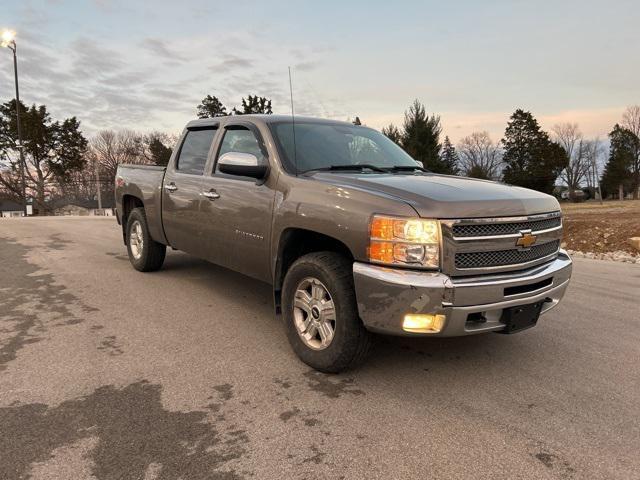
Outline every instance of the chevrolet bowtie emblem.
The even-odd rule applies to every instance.
[[[528,232],[521,232],[521,237],[517,239],[516,246],[517,246],[525,248],[529,248],[532,245],[536,243],[537,237]]]

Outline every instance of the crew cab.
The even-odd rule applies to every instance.
[[[118,220],[133,268],[145,272],[161,269],[168,246],[273,285],[274,309],[282,317],[289,342],[302,361],[323,372],[339,372],[363,360],[372,345],[372,333],[417,336],[458,336],[492,332],[515,333],[536,325],[539,317],[557,305],[568,287],[572,269],[571,258],[561,249],[562,219],[557,199],[539,192],[495,182],[430,173],[386,136],[370,128],[332,120],[272,115],[239,115],[189,121],[166,168],[154,166],[122,165],[117,169],[115,194]]]

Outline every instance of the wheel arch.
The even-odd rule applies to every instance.
[[[298,258],[309,253],[321,251],[331,251],[343,255],[353,263],[354,255],[346,244],[337,238],[316,231],[299,228],[287,228],[282,233],[279,239],[273,279],[274,303],[276,313],[280,313],[281,309],[281,295],[282,287],[286,273],[290,267]]]
[[[122,226],[123,240],[126,245],[127,240],[126,237],[126,230],[128,218],[130,214],[133,209],[138,208],[144,208],[144,204],[141,198],[135,195],[129,194],[125,194],[122,199]]]

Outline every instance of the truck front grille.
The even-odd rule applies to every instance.
[[[519,270],[532,267],[553,259],[558,254],[562,235],[562,220],[560,211],[527,216],[511,217],[450,219],[440,221],[442,228],[442,258],[441,263],[443,272],[452,276],[478,275]],[[530,243],[521,243],[525,237]]]
[[[527,250],[510,249],[506,250],[460,253],[455,254],[455,265],[457,269],[482,268],[515,265],[526,263],[546,257],[557,253],[560,241],[558,240],[539,245],[534,246]]]
[[[516,234],[523,230],[532,230],[533,232],[545,230],[561,226],[561,217],[560,216],[538,220],[510,223],[496,223],[462,224],[453,226],[453,237],[477,237]]]

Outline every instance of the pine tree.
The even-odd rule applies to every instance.
[[[518,108],[511,117],[506,129],[502,143],[504,152],[503,159],[505,166],[503,173],[503,180],[507,183],[525,187],[551,194],[553,190],[556,179],[567,164],[568,160],[566,153],[562,147],[549,139],[549,135],[541,129],[537,121],[530,112],[526,112]]]
[[[398,128],[395,125],[391,124],[389,126],[385,127],[382,128],[382,133],[395,143],[399,145],[401,145],[402,135]]]
[[[352,123],[357,126],[361,126],[362,124],[360,118],[357,116],[356,116]]]
[[[460,162],[457,151],[450,141],[449,137],[445,136],[440,157],[442,163],[453,175],[457,175],[459,172],[459,162]]]
[[[197,114],[198,118],[209,118],[221,116],[226,116],[227,112],[226,108],[220,101],[216,96],[207,95],[197,107]]]
[[[440,117],[436,115],[431,115],[427,114],[424,106],[416,99],[405,114],[401,144],[405,151],[416,160],[422,163],[424,167],[433,172],[438,173],[451,174],[453,173],[441,160],[439,155],[441,147],[439,140],[440,134],[442,129],[440,123]]]
[[[164,166],[168,165],[168,163],[172,154],[172,149],[164,144],[158,137],[151,139],[148,146],[152,159],[155,164]]]
[[[256,95],[249,95],[246,99],[242,97],[242,105],[241,110],[234,108],[232,113],[236,115],[249,114],[272,114],[272,107],[271,100],[264,97],[259,97]]]
[[[621,200],[624,196],[624,191],[632,188],[632,167],[634,160],[634,152],[639,146],[640,142],[633,132],[616,124],[609,135],[610,141],[610,149],[609,158],[605,166],[602,178],[602,188],[609,194],[616,192]]]

